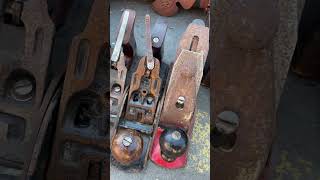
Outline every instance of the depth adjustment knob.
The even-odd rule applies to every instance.
[[[186,133],[181,129],[173,128],[168,128],[164,130],[160,137],[159,144],[160,144],[161,154],[162,158],[167,161],[170,162],[174,161],[177,157],[179,157],[185,153],[187,149],[188,143],[188,137]]]

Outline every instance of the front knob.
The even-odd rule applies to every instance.
[[[133,130],[125,129],[120,129],[115,136],[112,142],[112,149],[111,147],[113,157],[121,164],[124,165],[129,165],[135,161],[137,161],[140,157],[142,153],[143,147],[143,141],[138,132]]]
[[[179,129],[165,129],[161,135],[160,138],[159,145],[160,143],[161,154],[162,158],[167,161],[170,162],[174,161],[176,158],[182,155],[186,152],[188,144],[188,138],[186,134],[183,130]]]

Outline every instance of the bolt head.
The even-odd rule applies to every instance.
[[[224,111],[219,114],[218,113],[217,119],[215,124],[217,128],[220,131],[226,134],[230,134],[235,132],[239,126],[239,117],[235,112],[231,111]]]
[[[183,96],[179,96],[181,97],[178,97],[177,103],[183,105],[185,101],[185,98]]]
[[[153,97],[147,97],[147,102],[149,105],[152,104],[153,101]]]
[[[182,109],[184,106],[185,101],[185,97],[181,96],[179,96],[176,103],[176,107],[180,109]]]
[[[157,37],[154,37],[152,41],[154,42],[152,43],[157,43],[161,40]]]
[[[131,137],[127,136],[123,138],[125,139],[122,140],[122,144],[126,147],[129,147],[132,143],[133,141]]]
[[[184,103],[185,99],[183,96],[179,96],[181,97],[178,97],[178,102],[183,103]]]
[[[32,97],[32,93],[34,90],[34,86],[32,82],[28,79],[21,79],[14,82],[12,87],[11,90],[13,96],[16,100],[21,101],[27,101],[31,99]]]
[[[121,89],[121,87],[119,86],[115,86],[113,89],[114,92],[119,93],[120,93]]]

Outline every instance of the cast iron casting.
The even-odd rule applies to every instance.
[[[125,85],[127,73],[129,67],[133,58],[135,43],[133,29],[135,18],[135,11],[126,9],[123,13],[120,22],[119,31],[118,31],[116,43],[114,47],[113,52],[111,56],[110,81],[110,129],[110,133],[111,137],[113,137],[115,129],[116,128],[124,106],[125,100],[127,96],[128,89]]]
[[[39,156],[35,152],[39,149],[38,144],[41,144],[43,139],[41,137],[45,132],[47,120],[46,116],[51,113],[54,108],[51,101],[55,94],[63,73],[63,69],[56,78],[48,78],[47,74],[53,37],[55,32],[55,28],[48,13],[47,1],[43,0],[31,0],[25,1],[9,0],[4,3],[4,10],[0,25],[1,44],[0,53],[0,139],[0,145],[1,149],[0,154],[0,178],[26,179],[34,173],[34,165],[37,163],[33,160]],[[12,43],[7,42],[12,41]]]
[[[109,4],[104,0],[94,0],[91,7],[91,11],[84,31],[75,37],[72,41],[62,95],[60,103],[57,125],[55,134],[54,143],[49,169],[47,175],[47,180],[55,180],[59,179],[64,180],[70,179],[75,180],[105,180],[109,175],[108,166],[109,168],[109,157],[108,153],[109,143],[109,113],[107,95],[109,92],[109,79],[108,74],[109,69],[107,57],[109,49],[108,48],[109,41],[108,37],[109,31],[108,23],[109,21],[108,12]]]
[[[161,152],[166,150],[160,147],[158,138],[160,138],[163,131],[166,132],[166,128],[176,127],[188,135],[189,140],[191,137],[195,119],[196,105],[196,100],[202,77],[204,65],[208,54],[209,44],[209,28],[205,26],[203,20],[194,20],[187,28],[181,39],[178,47],[176,60],[172,68],[170,78],[168,83],[162,112],[161,113],[159,125],[160,126],[156,132],[156,138],[154,142],[150,156],[151,160],[161,166],[168,168],[180,168],[186,165],[187,158],[186,153],[182,154],[177,154],[181,157],[175,157],[175,160],[168,160],[168,158],[162,158]],[[186,88],[186,84],[189,86]]]

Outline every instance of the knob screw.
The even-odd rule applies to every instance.
[[[129,147],[132,143],[133,141],[131,137],[127,136],[125,137],[124,138],[122,142],[123,145],[127,147]]]
[[[12,94],[16,100],[23,101],[27,101],[31,99],[32,97],[32,93],[34,89],[33,83],[28,79],[21,79],[16,81],[15,81],[12,87]]]

